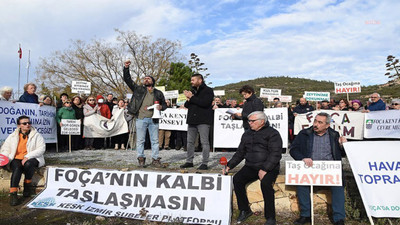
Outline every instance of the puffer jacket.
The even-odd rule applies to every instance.
[[[124,81],[132,91],[133,92],[132,97],[129,104],[128,105],[128,112],[136,117],[138,116],[140,108],[147,92],[147,87],[138,85],[131,79],[129,68],[124,67],[123,72]],[[163,93],[159,90],[155,88],[154,89],[154,97],[156,102],[157,100],[162,107],[161,111],[164,111],[167,107]]]
[[[37,159],[39,163],[39,167],[41,167],[45,165],[45,161],[43,156],[45,152],[46,147],[44,139],[41,134],[37,132],[37,130],[33,127],[31,127],[31,130],[28,136],[27,147],[27,155],[24,156],[29,159],[33,158]],[[0,153],[8,157],[10,161],[14,159],[17,149],[19,141],[19,134],[20,128],[17,128],[15,131],[8,136],[1,148],[1,149]]]
[[[240,144],[236,152],[228,163],[227,165],[231,170],[240,163],[245,158],[245,165],[253,168],[257,170],[263,170],[267,172],[274,170],[279,170],[281,156],[282,150],[282,139],[278,131],[270,126],[268,122],[261,129],[257,131],[251,130],[247,130],[242,136]]]

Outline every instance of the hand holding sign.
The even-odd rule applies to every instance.
[[[4,166],[8,164],[9,160],[8,157],[2,154],[0,154],[0,166]]]
[[[222,171],[223,175],[227,175],[230,168],[228,167],[227,166],[227,161],[226,157],[221,157],[219,163],[220,161],[220,164],[224,166],[223,170]]]

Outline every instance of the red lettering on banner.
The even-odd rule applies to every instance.
[[[298,182],[299,175],[297,174],[296,173],[293,177],[293,174],[288,174],[288,183],[293,183],[291,182],[295,183],[299,183]]]
[[[310,184],[310,182],[309,178],[307,174],[306,174],[304,175],[303,175],[300,181],[300,183],[305,183]]]

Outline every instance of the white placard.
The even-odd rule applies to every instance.
[[[214,90],[213,93],[214,91],[214,96],[225,96],[225,90]]]
[[[90,82],[82,81],[72,81],[71,90],[72,93],[85,94],[90,94],[91,92],[91,84]]]
[[[186,122],[187,120],[187,109],[179,109],[167,108],[166,110],[162,111],[161,112],[161,117],[162,117],[159,121],[159,129],[166,130],[172,130],[187,131],[188,126]]]
[[[400,110],[387,110],[385,111],[373,111],[365,114],[364,133],[364,138],[395,138],[400,139]]]
[[[330,92],[310,92],[306,91],[303,97],[308,101],[317,101],[330,100]]]
[[[400,194],[399,190],[400,184],[400,160],[400,150],[399,152],[400,141],[364,141],[362,142],[350,142],[344,143],[344,147],[361,196],[368,215],[376,217],[400,217]]]
[[[51,106],[39,106],[38,104],[26,103],[14,103],[6,101],[0,101],[0,145],[4,142],[7,137],[17,128],[17,118],[23,115],[30,117],[32,124],[43,137],[46,143],[57,143],[57,124],[55,119],[56,113],[56,108]]]
[[[226,108],[219,108],[214,110],[214,147],[219,148],[237,148],[240,142],[242,134],[244,133],[243,124],[242,120],[232,120],[230,114],[225,112],[229,110]],[[287,148],[288,144],[288,119],[287,108],[268,108],[263,110],[267,117],[269,122],[272,127],[276,129],[280,133],[283,143],[283,148]],[[230,111],[241,112],[242,109],[229,108]]]
[[[174,99],[178,98],[179,94],[179,91],[177,90],[172,90],[170,91],[165,91],[163,92],[165,99]]]
[[[335,87],[335,92],[336,94],[347,93],[360,93],[361,91],[361,82],[357,81],[352,81],[350,82],[336,82],[334,83]]]
[[[219,174],[194,174],[168,173],[144,171],[130,171],[126,172],[113,170],[105,170],[93,169],[85,170],[74,168],[59,168],[49,167],[46,182],[46,188],[30,202],[26,206],[30,208],[53,209],[99,215],[107,217],[121,217],[142,220],[191,224],[203,224],[230,225],[231,211],[232,180],[231,176],[223,176]]]
[[[281,94],[281,89],[274,89],[260,88],[260,98],[268,98],[268,96],[280,96]]]
[[[61,129],[61,134],[64,135],[80,135],[81,133],[81,121],[76,119],[61,119],[62,126]]]
[[[126,97],[127,99],[131,99],[133,95],[134,94],[128,93],[127,92]]]
[[[292,96],[285,95],[282,95],[278,96],[268,96],[268,101],[272,102],[274,98],[279,98],[279,101],[282,102],[288,103],[292,102]]]
[[[362,140],[364,135],[363,136],[363,131],[364,117],[365,113],[348,111],[319,110],[321,111],[314,111],[307,113],[303,114],[299,114],[295,117],[294,132],[296,136],[301,130],[312,126],[315,118],[318,113],[323,112],[328,113],[332,118],[331,124],[331,128],[339,132],[341,136],[348,138],[346,139]]]
[[[309,185],[318,186],[342,186],[342,172],[341,161],[313,161],[312,167],[308,167],[303,161],[286,161],[285,176],[285,185],[302,185],[311,186]]]

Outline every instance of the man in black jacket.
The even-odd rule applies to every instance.
[[[301,130],[290,147],[290,155],[296,160],[302,160],[307,166],[311,167],[313,164],[313,160],[341,160],[345,154],[341,144],[346,142],[346,138],[342,136],[330,127],[331,118],[329,114],[325,113],[318,113],[311,128]],[[344,196],[344,185],[340,186],[331,186],[332,198],[333,219],[336,225],[340,225],[344,224],[345,212],[344,205],[345,201]],[[297,194],[300,206],[300,218],[295,221],[295,224],[305,224],[311,222],[310,187],[308,186],[297,186]]]
[[[246,185],[258,179],[260,180],[264,201],[264,215],[267,220],[265,225],[276,225],[275,212],[274,191],[273,186],[279,173],[282,145],[282,140],[279,132],[270,126],[263,111],[255,111],[248,116],[248,120],[251,129],[246,131],[243,135],[238,148],[236,152],[228,163],[226,169],[223,169],[223,174],[225,174],[239,164],[245,158],[245,165],[233,178],[234,190],[237,198],[238,206],[240,213],[237,222],[241,223],[253,214],[249,206],[249,203],[246,192]]]
[[[131,79],[129,68],[131,61],[127,60],[124,64],[124,68],[123,72],[124,80],[133,93],[131,100],[128,106],[128,112],[136,118],[136,130],[137,140],[136,147],[138,155],[139,167],[144,167],[145,163],[144,146],[146,135],[146,131],[148,130],[150,135],[152,154],[152,165],[159,167],[161,166],[160,159],[158,156],[159,150],[159,139],[158,141],[159,126],[158,119],[153,119],[153,110],[148,110],[149,107],[158,102],[158,110],[164,110],[167,108],[164,96],[162,92],[154,88],[155,83],[155,79],[151,76],[146,75],[143,80],[143,86],[138,85]]]
[[[203,75],[199,74],[194,74],[191,78],[192,91],[184,90],[184,95],[186,96],[187,100],[184,105],[188,109],[187,120],[188,127],[187,138],[187,156],[186,163],[179,167],[184,168],[194,167],[193,162],[195,147],[195,142],[198,132],[200,136],[200,140],[202,147],[202,164],[197,168],[200,170],[207,170],[208,168],[209,150],[210,152],[209,133],[210,127],[213,121],[213,116],[212,103],[214,96],[213,90],[204,83]]]
[[[254,89],[252,87],[248,85],[244,85],[239,91],[239,92],[245,99],[246,100],[243,106],[243,109],[241,113],[237,113],[233,114],[234,119],[239,119],[243,120],[243,127],[245,131],[250,129],[250,126],[248,122],[248,118],[247,118],[249,114],[255,111],[263,111],[264,109],[264,105],[262,101],[258,98],[256,97]]]
[[[293,110],[294,117],[295,116],[297,116],[297,114],[302,114],[307,113],[315,110],[314,109],[311,105],[310,106],[305,98],[300,98],[299,103],[300,104],[296,106]]]

